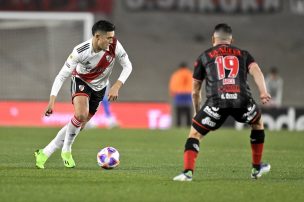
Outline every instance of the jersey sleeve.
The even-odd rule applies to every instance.
[[[51,95],[57,96],[57,95],[61,88],[65,80],[69,77],[70,77],[73,71],[76,67],[78,63],[79,59],[79,55],[75,49],[74,49],[72,53],[71,53],[62,67],[60,71],[56,77],[53,83],[51,93],[50,95],[53,96]]]
[[[195,62],[194,64],[193,79],[200,81],[203,81],[205,78],[205,69],[204,64],[203,66],[200,56]]]
[[[245,51],[247,56],[246,59],[246,66],[248,71],[250,69],[250,65],[253,63],[255,63],[255,61],[253,57],[249,52]]]
[[[128,55],[119,41],[117,41],[116,51],[115,56],[116,54],[116,58],[122,67],[123,68],[121,73],[118,79],[120,81],[123,83],[127,80],[132,71],[132,65],[129,59]]]

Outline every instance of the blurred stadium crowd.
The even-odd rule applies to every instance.
[[[224,22],[233,26],[234,44],[244,48],[251,52],[265,74],[275,65],[284,81],[282,106],[301,108],[304,104],[303,78],[304,72],[302,58],[304,54],[304,37],[303,33],[304,21],[304,1],[300,0],[226,0],[127,0],[121,1],[115,0],[92,0],[88,1],[74,0],[12,1],[0,0],[1,16],[10,11],[26,11],[79,13],[85,11],[93,14],[95,20],[104,19],[112,21],[116,24],[116,36],[124,45],[133,64],[133,73],[120,94],[120,102],[169,102],[168,84],[170,76],[181,61],[187,62],[191,68],[193,63],[202,51],[211,46],[211,33],[215,24]],[[12,101],[16,100],[31,101],[47,101],[53,80],[62,66],[73,47],[83,41],[83,23],[79,21],[47,20],[10,20],[0,18],[0,86],[0,101]],[[58,101],[70,101],[70,84],[66,82],[63,89],[59,95]],[[120,71],[119,64],[111,77],[116,79]],[[257,97],[257,89],[252,88],[254,96]]]
[[[49,0],[47,1],[23,1],[29,4],[18,4],[17,8],[27,10],[40,8],[65,11],[69,9],[83,11],[85,7],[94,12],[96,19],[106,18],[113,21],[117,26],[117,36],[124,44],[134,65],[134,74],[127,83],[128,87],[124,89],[121,97],[122,101],[167,101],[169,96],[167,87],[170,76],[177,64],[181,61],[187,61],[190,65],[204,49],[210,46],[210,37],[213,26],[220,22],[225,22],[231,25],[234,32],[235,44],[244,47],[255,55],[257,60],[266,74],[272,66],[277,66],[284,81],[283,105],[292,106],[303,106],[304,91],[299,89],[303,86],[303,79],[304,72],[302,60],[304,53],[304,41],[302,29],[304,25],[304,14],[293,12],[294,2],[265,0],[263,4],[252,4],[247,0],[248,8],[257,8],[255,9],[240,10],[238,6],[233,10],[230,4],[210,3],[219,1],[127,1],[63,1]],[[37,22],[12,22],[7,26],[8,20],[0,20],[0,28],[1,54],[0,58],[1,70],[1,99],[44,100],[48,99],[49,90],[53,79],[61,67],[74,45],[82,41],[81,26],[79,22],[62,22],[61,26],[55,23],[48,22],[47,27]],[[5,1],[1,0],[2,11],[11,9],[13,1]],[[205,11],[196,10],[194,6],[203,6],[197,2],[205,2]],[[69,86],[67,84],[67,95],[63,94],[60,99],[64,101],[69,100],[68,90]],[[36,2],[40,2],[39,6],[34,6]],[[210,10],[213,5],[214,10]]]

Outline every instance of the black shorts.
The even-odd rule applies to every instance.
[[[253,101],[249,102],[248,102],[247,106],[243,108],[219,108],[211,106],[209,106],[205,104],[196,115],[193,119],[192,121],[192,125],[199,133],[203,135],[207,133],[208,131],[217,129],[224,123],[228,116],[232,116],[238,122],[251,124],[256,122],[260,119],[261,115],[261,111],[257,104]]]
[[[89,99],[89,113],[93,116],[96,112],[105,94],[106,88],[106,87],[99,91],[95,91],[90,87],[83,81],[80,79],[76,77],[72,77],[71,88],[72,102],[74,98],[75,97],[81,95],[83,96],[87,96]]]

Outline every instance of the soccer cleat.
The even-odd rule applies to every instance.
[[[271,168],[270,164],[263,164],[263,163],[260,165],[260,169],[252,168],[251,178],[253,179],[257,179],[261,177],[264,173],[265,174],[269,172]]]
[[[40,150],[36,150],[34,153],[36,160],[36,167],[39,169],[43,169],[45,168],[44,165],[48,158],[45,154],[44,154],[42,149],[38,149]]]
[[[72,152],[63,152],[62,151],[61,156],[63,160],[64,166],[68,168],[74,168],[76,165],[71,153]]]
[[[182,173],[173,178],[173,181],[192,181],[192,171],[188,170],[190,171],[184,172]]]

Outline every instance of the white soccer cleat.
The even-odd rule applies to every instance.
[[[261,164],[260,168],[259,170],[255,168],[252,168],[251,178],[253,179],[257,179],[261,177],[262,175],[267,173],[270,172],[271,166],[270,164]]]
[[[173,181],[192,181],[192,171],[189,171],[185,173],[182,173],[173,178]]]

